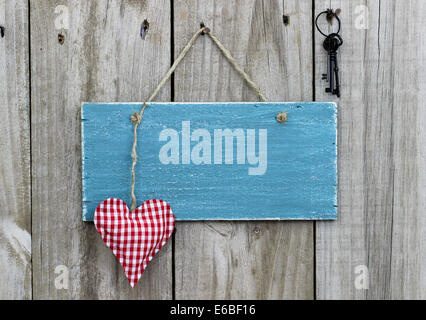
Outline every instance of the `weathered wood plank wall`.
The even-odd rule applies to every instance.
[[[30,133],[29,72],[28,10],[27,0],[14,1],[0,0],[0,25],[5,28],[4,38],[0,38],[0,209],[0,299],[31,299],[31,195],[30,154]]]
[[[177,224],[175,256],[176,270],[176,299],[237,299],[283,299],[288,298],[313,299],[313,222],[192,222]],[[175,55],[179,52],[202,21],[212,29],[271,101],[283,101],[312,100],[312,32],[301,32],[304,21],[311,21],[311,2],[285,1],[285,6],[279,1],[215,1],[215,5],[209,5],[201,0],[175,1]],[[190,54],[175,74],[175,101],[257,101],[257,97],[247,86],[210,40],[206,37],[197,43]],[[284,29],[282,17],[283,11],[292,15],[292,24]]]
[[[154,88],[170,64],[170,4],[169,0],[147,1],[74,1],[36,0],[31,2],[32,125],[33,209],[32,214],[33,228],[33,285],[35,299],[46,298],[122,299],[129,298],[148,299],[166,299],[172,297],[171,245],[167,246],[149,267],[143,277],[142,282],[135,290],[131,289],[120,266],[111,252],[104,244],[92,224],[81,222],[81,160],[80,109],[82,101],[142,101]],[[57,290],[54,285],[55,269],[59,264],[69,268],[69,290]],[[65,5],[69,10],[69,30],[56,30],[54,22],[58,16],[54,8],[59,5]],[[150,22],[149,36],[143,41],[139,36],[140,26],[146,17]],[[170,84],[160,93],[159,100],[170,101]],[[64,45],[58,44],[58,32],[65,35]]]
[[[317,246],[316,257],[317,299],[426,299],[426,272],[425,139],[425,57],[426,45],[424,40],[425,26],[425,1],[341,1],[317,0],[315,4],[318,10],[329,7],[342,9],[342,33],[345,43],[341,48],[340,67],[342,78],[342,97],[339,101],[340,128],[339,151],[339,218],[337,222],[329,223],[317,222]],[[319,79],[326,68],[321,36],[316,33],[316,99],[330,102],[330,96],[324,93],[325,83]],[[356,266],[367,266],[369,278],[369,289],[355,288]],[[360,4],[366,6],[369,12],[367,29],[362,29]]]
[[[425,107],[425,5],[423,0],[369,1],[310,0],[268,1],[257,0],[241,1],[167,0],[145,1],[123,0],[76,1],[66,0],[0,0],[0,24],[6,27],[5,37],[0,39],[0,145],[2,152],[0,162],[0,298],[101,299],[187,299],[212,298],[339,299],[426,298],[426,236]],[[339,219],[335,222],[292,222],[178,223],[175,238],[150,265],[136,289],[131,290],[120,266],[97,234],[93,225],[81,221],[80,105],[82,101],[143,101],[153,89],[179,51],[203,20],[215,32],[272,101],[310,100],[329,101],[335,98],[324,93],[325,83],[319,79],[326,68],[321,36],[312,30],[312,14],[329,7],[342,9],[344,46],[340,49],[342,96],[339,102]],[[252,101],[257,99],[206,36],[200,39],[159,96],[160,101]],[[55,269],[63,264],[69,271],[69,289],[57,289]],[[356,289],[357,266],[367,266],[369,273],[369,290]],[[146,40],[140,39],[139,32],[143,19],[148,19],[150,26]],[[359,18],[364,7],[368,8],[368,29],[362,29]],[[62,5],[69,11],[69,21],[58,19],[64,12]],[[283,25],[282,14],[290,15],[290,25]],[[63,44],[58,43],[58,33],[66,36]]]

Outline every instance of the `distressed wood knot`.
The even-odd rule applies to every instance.
[[[276,120],[281,123],[284,124],[287,120],[287,112],[282,112],[276,116]]]
[[[136,110],[131,116],[130,118],[133,124],[136,125],[140,125],[140,124],[142,120],[142,118]]]

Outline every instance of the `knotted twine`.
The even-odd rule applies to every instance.
[[[268,101],[264,95],[260,91],[259,87],[254,83],[246,72],[240,67],[235,59],[231,54],[229,50],[225,48],[215,35],[212,34],[209,28],[203,27],[194,34],[194,35],[184,48],[160,82],[152,94],[144,103],[141,110],[138,112],[134,112],[131,116],[131,120],[134,126],[134,138],[131,157],[132,156],[133,161],[131,170],[132,172],[131,199],[132,197],[131,211],[136,210],[136,198],[134,193],[135,183],[135,167],[137,163],[137,155],[136,151],[137,145],[137,130],[142,121],[144,113],[148,103],[149,103],[154,99],[173,73],[181,61],[182,61],[197,39],[202,34],[206,34],[210,37],[233,67],[245,80],[251,89],[252,88],[256,93],[262,102],[266,102]],[[287,117],[285,111],[277,116],[277,121],[284,123]]]

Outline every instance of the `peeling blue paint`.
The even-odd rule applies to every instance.
[[[275,103],[151,103],[146,110],[142,124],[138,131],[138,163],[136,167],[136,195],[139,205],[145,200],[155,198],[169,202],[178,220],[332,220],[337,218],[337,122],[337,106],[333,103],[314,102],[310,103]],[[141,104],[131,103],[83,103],[82,108],[82,200],[83,220],[92,222],[95,209],[99,203],[110,197],[120,198],[130,205],[131,163],[131,150],[133,139],[133,127],[129,119],[132,112],[140,110]],[[256,129],[267,129],[267,169],[264,175],[252,176],[247,174],[250,165],[234,164],[213,165],[177,164],[163,165],[159,158],[159,151],[166,142],[159,140],[160,132],[166,128],[173,128],[181,134],[182,121],[191,121],[191,130],[206,129],[213,134],[214,129]],[[275,116],[282,111],[288,111],[288,121],[284,124],[277,123]],[[234,142],[234,155],[238,145]],[[192,147],[198,142],[190,142]]]

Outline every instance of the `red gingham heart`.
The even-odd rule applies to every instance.
[[[96,208],[94,222],[97,230],[105,243],[113,252],[120,262],[130,283],[131,287],[135,286],[148,264],[170,237],[174,229],[175,217],[168,203],[162,200],[150,200],[146,201],[139,207],[132,212],[130,212],[125,202],[119,199],[110,198],[104,201]]]

